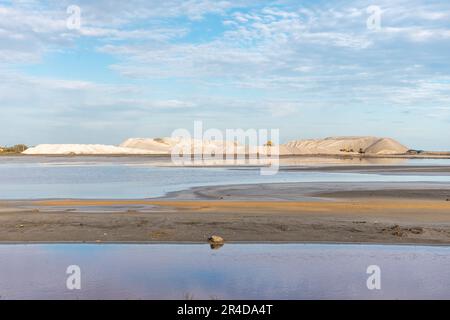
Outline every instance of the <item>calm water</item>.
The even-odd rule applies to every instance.
[[[0,249],[0,299],[52,298],[61,299],[115,299],[182,299],[187,297],[202,299],[270,299],[355,298],[374,299],[421,298],[425,299],[438,298],[450,299],[450,247],[359,245],[278,244],[227,244],[218,250],[211,250],[208,245],[143,244],[139,245],[118,244],[1,244]],[[168,158],[120,157],[0,157],[0,199],[63,198],[137,198],[160,196],[168,192],[206,185],[287,182],[416,182],[449,183],[449,177],[436,175],[388,175],[289,171],[272,176],[261,176],[258,168],[240,170],[221,168],[182,168],[168,166]],[[66,268],[70,265],[79,265],[82,273],[82,289],[70,291],[66,287]],[[378,265],[381,269],[382,290],[367,290],[366,283],[368,276],[366,270],[369,265]],[[448,160],[407,161],[395,159],[382,164],[444,165],[450,164]],[[295,159],[284,165],[311,165],[308,159]],[[322,164],[349,164],[348,160],[325,159]]]
[[[218,250],[211,250],[208,245],[143,244],[139,245],[93,244],[37,244],[33,245],[0,245],[0,295],[2,299],[48,298],[65,299],[162,299],[182,299],[188,297],[196,299],[310,299],[317,298],[324,299],[335,298],[352,299],[356,298],[371,299],[450,299],[450,247],[359,245],[292,244],[227,244]],[[69,265],[78,265],[81,270],[81,290],[68,290],[66,286],[66,270]],[[369,276],[366,272],[368,265],[378,265],[381,271],[381,290],[368,290],[366,283]]]
[[[386,175],[347,173],[306,172],[281,172],[272,176],[261,176],[258,168],[249,168],[241,170],[222,168],[184,168],[167,166],[170,162],[168,158],[120,157],[0,157],[0,199],[70,198],[141,198],[161,196],[168,192],[181,190],[198,186],[236,184],[281,182],[361,182],[365,181],[378,182],[404,182],[415,181],[449,183],[450,177],[435,175],[426,176],[402,175]],[[435,164],[445,164],[445,160],[436,160]],[[331,161],[338,162],[337,159],[327,159],[323,161]],[[426,160],[426,164],[430,164],[430,160]],[[346,160],[340,164],[347,164]],[[303,159],[305,165],[307,160]]]

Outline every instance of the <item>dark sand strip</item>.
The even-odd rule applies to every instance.
[[[176,200],[130,200],[120,201],[98,200],[63,200],[3,202],[0,207],[0,241],[86,241],[90,242],[115,241],[204,241],[212,234],[220,235],[228,241],[279,241],[302,242],[316,241],[329,242],[415,243],[450,244],[450,202],[439,200],[423,200],[381,199],[374,200],[356,199],[336,202],[272,201]]]
[[[85,241],[89,242],[116,241],[205,241],[212,234],[221,235],[226,241],[353,242],[390,243],[415,243],[450,244],[450,183],[352,183],[294,183],[201,187],[174,193],[158,199],[124,200],[82,200],[70,199],[31,201],[0,201],[0,241]]]
[[[336,165],[332,166],[286,166],[280,167],[279,171],[303,171],[308,172],[312,171],[327,172],[335,172],[358,173],[369,173],[387,175],[399,174],[418,175],[450,175],[450,166],[439,166],[431,165],[433,166],[423,165],[418,166],[408,165]]]

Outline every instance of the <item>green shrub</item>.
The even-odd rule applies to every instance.
[[[24,151],[29,148],[25,145],[23,144],[19,144],[9,147],[0,147],[0,152],[5,153],[20,153]]]

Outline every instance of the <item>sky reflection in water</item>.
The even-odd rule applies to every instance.
[[[227,244],[218,250],[211,250],[208,245],[168,244],[133,245],[127,244],[37,244],[33,245],[0,245],[0,296],[4,299],[40,298],[73,299],[80,298],[99,299],[182,299],[187,296],[197,299],[313,299],[344,298],[385,299],[450,298],[450,247],[359,245],[291,244]],[[82,290],[66,290],[66,267],[75,264],[81,266]],[[381,290],[368,290],[366,286],[366,268],[374,264],[381,267]]]

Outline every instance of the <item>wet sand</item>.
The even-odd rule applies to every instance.
[[[132,200],[87,200],[63,199],[8,201],[0,201],[0,241],[25,242],[29,241],[46,242],[74,241],[97,242],[152,241],[203,242],[213,234],[221,236],[227,241],[345,242],[394,243],[450,244],[450,179],[449,182],[344,182],[283,183],[198,187],[171,193],[159,198]],[[315,167],[285,166],[280,170],[291,170],[390,174],[445,175],[450,173],[450,166],[409,166],[339,165]]]
[[[405,175],[450,175],[450,166],[440,165],[442,166],[431,165],[390,165],[363,165],[365,164],[358,165],[354,164],[352,165],[338,165],[314,167],[315,166],[285,166],[280,168],[281,171],[310,171],[333,172],[360,173],[372,173],[384,175],[402,174]]]
[[[201,187],[170,194],[163,198],[135,200],[48,200],[0,201],[0,241],[24,242],[29,241],[80,241],[93,242],[152,241],[203,242],[212,234],[220,235],[227,241],[345,242],[450,244],[450,189],[447,185],[394,183],[387,186],[383,183],[317,183],[311,184],[288,183],[280,184]]]
[[[431,182],[320,182],[298,183],[276,183],[253,185],[255,184],[206,187],[196,187],[188,190],[170,193],[166,196],[159,199],[164,200],[219,200],[248,201],[255,200],[260,201],[264,200],[269,201],[340,201],[344,199],[348,200],[365,198],[369,199],[378,198],[387,198],[391,200],[398,199],[440,200],[444,201],[450,198],[450,180],[449,183]]]

